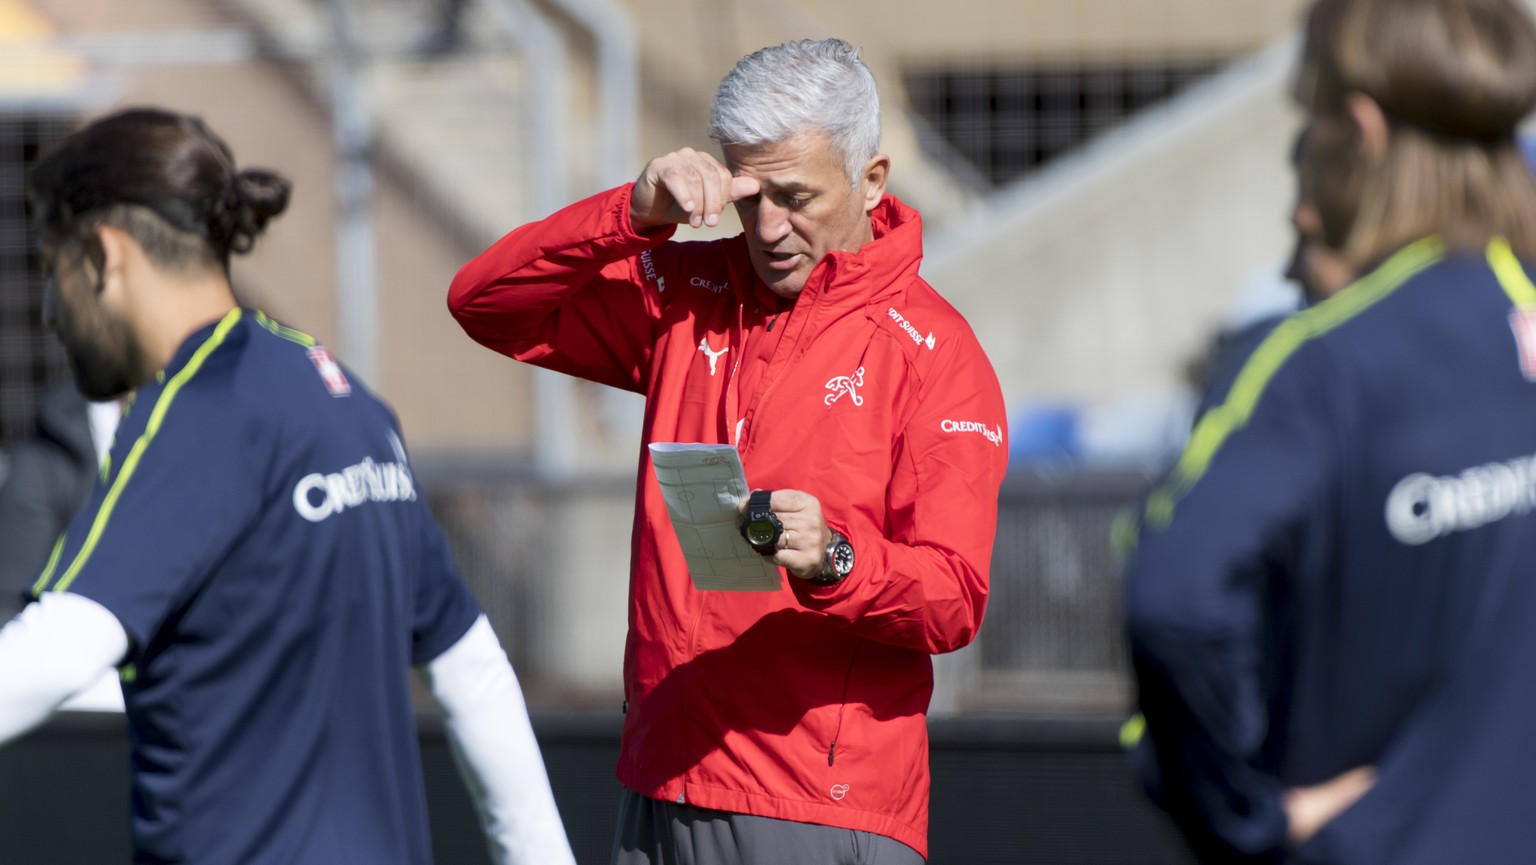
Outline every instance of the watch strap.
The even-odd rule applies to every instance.
[[[748,499],[747,516],[749,520],[761,514],[771,514],[771,499],[772,491],[759,489],[751,492]]]
[[[765,556],[773,556],[777,551],[777,545],[783,530],[782,524],[771,508],[772,490],[753,490],[749,495],[746,513],[740,527],[741,534],[758,554]],[[770,541],[761,545],[754,543],[750,530],[756,523],[767,523],[772,529],[772,537]]]

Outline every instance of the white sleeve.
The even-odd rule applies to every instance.
[[[423,678],[444,712],[450,745],[468,789],[474,799],[495,865],[574,865],[574,859],[553,796],[517,678],[486,617],[482,614],[459,641],[421,670]]]
[[[0,746],[18,737],[44,722],[65,700],[92,685],[127,655],[130,640],[116,617],[103,606],[83,596],[49,591],[0,629]]]
[[[112,668],[104,672],[93,684],[78,692],[60,706],[59,711],[75,712],[122,713],[126,711],[125,702],[118,669]]]

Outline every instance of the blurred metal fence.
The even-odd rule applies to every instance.
[[[938,660],[936,713],[991,711],[1115,716],[1129,707],[1128,667],[1120,626],[1120,566],[1110,541],[1114,523],[1135,500],[1149,478],[1143,474],[1076,471],[1048,474],[1014,471],[1002,490],[989,605],[982,633],[970,647]],[[628,508],[634,489],[628,478],[573,486],[547,484],[528,471],[428,464],[420,472],[431,504],[469,581],[503,638],[533,704],[545,707],[603,705],[619,701],[621,640],[625,625],[622,605],[583,605],[586,615],[605,617],[587,630],[609,640],[605,648],[580,643],[570,617],[552,611],[570,608],[560,597],[577,585],[620,597],[626,592],[629,523],[585,525],[588,545],[616,544],[609,573],[572,575],[558,524],[571,518],[570,503],[586,496],[609,500],[619,511]],[[578,682],[568,673],[570,654],[595,651],[599,674]]]
[[[955,685],[957,710],[1000,710],[1102,714],[1119,713],[1129,707],[1128,661],[1121,633],[1120,563],[1112,542],[1113,526],[1127,513],[1148,481],[1148,475],[1130,472],[1064,471],[1060,473],[1036,473],[1015,469],[1000,494],[998,530],[992,568],[992,591],[984,627],[964,662],[954,665],[963,680]]]
[[[30,221],[26,197],[26,171],[41,148],[66,134],[72,128],[73,116],[46,108],[19,106],[13,110],[0,111],[0,449],[32,433],[35,397],[47,382],[66,373],[66,362],[56,340],[40,328],[44,276],[38,262],[38,242]]]
[[[1218,61],[1151,57],[1134,64],[1103,60],[1031,65],[1000,63],[978,68],[972,65],[910,69],[904,78],[909,104],[928,126],[924,144],[931,157],[962,178],[974,174],[991,186],[1003,186],[1056,157],[1080,147],[1138,111],[1162,101],[1219,68]]]

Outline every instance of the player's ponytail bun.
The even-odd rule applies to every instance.
[[[256,239],[264,230],[269,220],[283,212],[287,208],[292,184],[278,173],[262,169],[245,169],[235,175],[224,192],[215,202],[209,218],[209,240],[216,250],[222,248],[229,253],[242,254],[251,250]]]
[[[228,266],[230,255],[249,252],[270,221],[286,209],[292,186],[285,177],[266,169],[237,169],[230,148],[197,117],[151,108],[133,108],[102,118],[67,138],[34,169],[31,180],[32,195],[44,241],[54,242],[78,236],[95,222],[108,220],[132,235],[155,262],[167,266]]]

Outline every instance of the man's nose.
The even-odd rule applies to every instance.
[[[1293,207],[1292,216],[1292,223],[1297,232],[1309,238],[1314,238],[1322,234],[1322,220],[1316,206],[1309,201],[1298,200]]]
[[[760,243],[773,244],[788,236],[791,230],[787,209],[776,206],[765,199],[757,206],[755,233]]]

